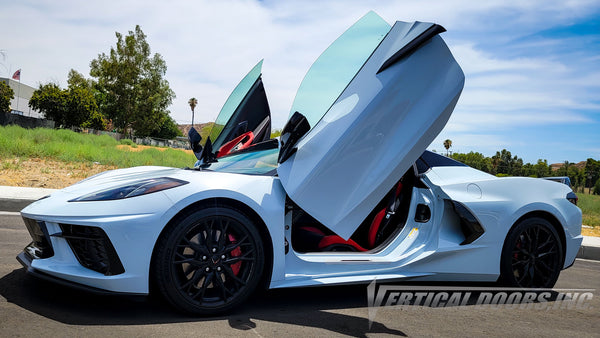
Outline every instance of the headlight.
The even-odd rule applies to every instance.
[[[127,185],[100,191],[89,194],[71,200],[68,202],[89,201],[99,201],[116,200],[134,197],[152,193],[181,186],[189,183],[189,182],[167,177],[163,177],[161,178],[156,178],[141,180]]]

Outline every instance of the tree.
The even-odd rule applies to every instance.
[[[14,92],[12,88],[4,82],[0,82],[0,112],[9,112],[10,110],[10,102],[14,97]]]
[[[585,183],[585,174],[583,168],[581,169],[574,165],[570,165],[568,169],[566,174],[570,179],[574,189],[576,192],[580,190],[580,187],[583,187]]]
[[[537,177],[545,177],[549,176],[550,172],[550,168],[548,165],[547,160],[538,159],[537,163],[533,166],[533,174]]]
[[[465,164],[473,168],[484,171],[489,173],[491,169],[491,159],[478,152],[472,152],[472,151],[467,154],[457,153],[453,153],[451,157],[456,160]]]
[[[449,148],[452,147],[452,141],[450,139],[446,139],[443,143],[444,148],[447,150],[447,156],[449,156]]]
[[[38,110],[43,114],[45,118],[54,121],[57,128],[66,125],[66,107],[67,103],[66,92],[61,89],[56,83],[48,83],[44,85],[40,84],[38,89],[34,91],[29,101],[29,106],[33,109]]]
[[[164,78],[167,68],[166,64],[160,54],[151,55],[150,47],[146,40],[146,36],[138,24],[133,31],[129,31],[128,35],[124,36],[116,31],[117,42],[115,47],[111,47],[109,54],[102,53],[90,63],[90,75],[95,79],[94,87],[98,92],[96,96],[99,106],[100,112],[112,121],[117,128],[122,131],[132,128],[137,136],[149,136],[157,133],[165,123],[169,113],[167,109],[175,95]]]
[[[589,188],[591,188],[593,184],[593,183],[600,179],[600,161],[597,161],[591,158],[588,158],[586,162],[585,169],[584,168],[585,175],[586,181],[587,179],[588,184],[585,185]]]
[[[166,116],[164,122],[161,126],[158,131],[154,136],[158,138],[168,139],[172,139],[178,136],[183,136],[182,132],[178,128],[176,123],[170,116]]]
[[[99,111],[91,80],[86,79],[82,74],[73,69],[71,69],[68,75],[67,115],[73,125],[86,128],[90,128],[100,130],[105,130],[108,124],[107,120]]]
[[[600,179],[598,179],[595,184],[594,186],[594,190],[593,194],[596,195],[600,195]]]
[[[492,158],[492,163],[495,170],[494,174],[502,174],[507,175],[518,176],[522,175],[523,160],[516,156],[513,157],[510,151],[505,150],[507,149],[502,149],[502,151],[495,154]]]
[[[68,81],[69,85],[68,89],[61,89],[56,83],[50,83],[40,86],[33,94],[29,102],[29,106],[42,112],[46,118],[55,121],[55,126],[64,128],[77,127],[85,127],[104,130],[107,123],[105,118],[99,113],[98,108],[90,83],[79,73],[72,69],[69,73]]]
[[[197,107],[198,101],[195,97],[193,97],[188,100],[188,104],[189,104],[192,111],[192,127],[194,123],[194,112],[196,105]]]

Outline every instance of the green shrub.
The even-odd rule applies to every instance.
[[[120,142],[122,144],[132,146],[134,145],[134,142],[130,139],[121,139]]]
[[[594,189],[593,194],[596,195],[600,195],[600,177],[596,182],[593,189]]]

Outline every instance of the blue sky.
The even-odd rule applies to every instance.
[[[181,124],[191,120],[187,100],[192,96],[198,99],[197,115],[202,122],[214,119],[232,89],[254,64],[264,57],[263,77],[270,102],[275,126],[281,128],[285,123],[296,91],[305,73],[316,58],[338,35],[369,10],[374,10],[390,23],[397,21],[430,21],[443,25],[448,31],[442,35],[465,72],[466,80],[463,94],[447,126],[429,148],[443,150],[442,141],[447,138],[453,140],[453,150],[461,152],[478,151],[488,156],[504,148],[532,163],[543,157],[553,163],[566,161],[577,162],[591,157],[600,160],[600,2],[593,0],[551,1],[469,0],[421,1],[263,1],[241,0],[217,1],[172,1],[156,4],[140,0],[102,1],[21,1],[0,0],[0,19],[6,29],[0,38],[0,48],[6,57],[0,60],[0,76],[7,76],[17,69],[22,68],[22,82],[33,86],[51,81],[65,86],[68,71],[73,68],[89,77],[89,62],[116,43],[115,31],[125,33],[139,24],[147,35],[153,52],[161,53],[168,65],[167,79],[177,96],[170,108],[172,116]]]

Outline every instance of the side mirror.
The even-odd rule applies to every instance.
[[[281,133],[280,140],[281,146],[279,154],[278,163],[282,163],[298,150],[295,146],[300,139],[310,130],[310,125],[308,121],[305,116],[300,113],[296,111],[290,118],[288,122],[285,126]]]
[[[200,160],[202,155],[202,147],[200,143],[202,139],[201,135],[198,133],[194,127],[191,127],[188,133],[188,138],[190,145],[190,146],[196,157]]]

